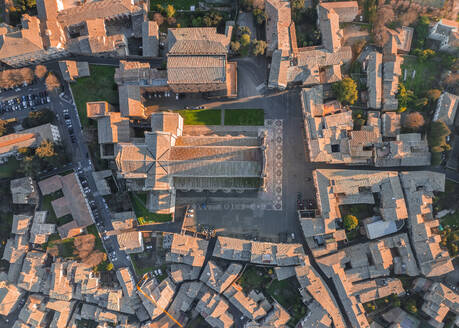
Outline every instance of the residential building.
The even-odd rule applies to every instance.
[[[273,308],[269,311],[267,315],[262,321],[262,326],[277,327],[284,327],[291,318],[290,314],[276,301],[274,301],[273,306]]]
[[[306,316],[301,319],[297,324],[297,328],[306,328],[310,327],[323,328],[329,328],[332,324],[332,320],[328,314],[324,309],[317,301],[313,300],[308,306],[308,312]]]
[[[18,319],[22,321],[23,323],[35,328],[42,328],[46,327],[46,320],[47,310],[45,306],[45,298],[43,295],[35,294],[30,294],[25,304],[21,309],[19,313]]]
[[[310,319],[306,318],[300,321],[304,323],[312,321],[313,322],[322,320],[329,323],[333,322],[334,327],[339,328],[345,328],[346,326],[343,316],[339,308],[335,298],[330,289],[317,272],[309,263],[309,262],[306,258],[302,265],[295,267],[296,277],[301,287],[299,290],[302,297],[302,301],[310,307],[310,310],[317,309],[320,314],[316,321],[315,317]],[[327,321],[327,317],[332,319]],[[302,326],[306,328],[310,326]]]
[[[24,177],[22,178],[14,179],[10,181],[10,190],[12,197],[13,204],[27,204],[36,205],[38,202],[38,198],[37,187],[35,181],[30,177]]]
[[[37,244],[41,245],[47,242],[49,236],[56,232],[56,225],[52,224],[46,223],[47,211],[36,211],[34,215],[30,231],[30,238],[29,242],[33,244]]]
[[[418,328],[420,324],[420,320],[417,318],[409,314],[403,310],[399,307],[395,307],[381,315],[384,320],[388,323],[392,325],[403,327],[407,327]]]
[[[60,143],[61,139],[58,127],[49,123],[42,125],[10,134],[6,135],[0,137],[0,158],[4,158],[9,157],[16,154],[18,149],[26,147],[35,148],[39,146],[42,141],[48,140],[54,143]]]
[[[442,275],[454,270],[451,259],[447,250],[442,250],[439,244],[441,240],[438,229],[439,225],[439,220],[434,218],[432,205],[434,192],[444,192],[445,184],[445,176],[441,173],[424,171],[400,172],[400,178],[404,191],[408,213],[408,218],[407,222],[413,248],[421,273],[428,277]]]
[[[346,236],[341,224],[342,216],[340,206],[356,204],[373,204],[378,207],[380,215],[384,221],[394,221],[405,220],[408,215],[403,192],[397,172],[381,171],[337,170],[328,170],[313,170],[313,178],[316,194],[318,211],[311,211],[299,212],[300,221],[306,240],[314,255],[319,256],[337,250],[338,242],[345,240]]]
[[[227,237],[218,236],[216,244],[213,251],[213,256],[219,258],[235,261],[245,261],[257,264],[281,266],[291,266],[301,264],[305,256],[303,248],[301,244],[294,244],[276,243],[252,241]]]
[[[30,292],[34,292],[36,293],[40,291],[46,272],[44,265],[47,258],[47,254],[45,253],[33,250],[33,251],[28,252],[24,259],[22,269],[19,276],[17,284],[18,287]]]
[[[402,74],[401,65],[403,62],[403,57],[397,54],[398,49],[397,38],[393,33],[389,33],[389,39],[383,49],[383,63],[382,104],[383,111],[393,111],[397,110],[399,106],[397,96],[399,84],[399,79]]]
[[[76,304],[76,301],[69,301],[71,302],[66,301],[49,299],[46,305],[46,309],[54,311],[51,322],[49,328],[56,328],[67,327],[67,325],[70,320],[71,316]]]
[[[433,119],[433,121],[441,121],[449,127],[454,126],[455,119],[458,106],[459,102],[459,96],[445,92],[443,92],[438,100],[437,99],[437,104]]]
[[[459,30],[458,32],[459,25],[457,21],[445,19],[441,19],[431,27],[429,33],[429,38],[439,41],[439,49],[444,51],[455,52],[459,46]]]
[[[386,140],[390,138],[392,139],[397,137],[400,133],[401,129],[401,115],[395,112],[386,112],[381,115],[382,131],[383,138],[386,138]]]
[[[90,75],[89,65],[88,62],[84,62],[68,60],[63,60],[65,61],[59,61],[59,67],[62,75],[65,81],[70,82],[74,82],[76,78],[91,76]]]
[[[144,21],[142,24],[142,55],[145,57],[157,57],[159,54],[159,27],[156,21]]]
[[[266,316],[268,312],[272,307],[262,292],[257,293],[257,292],[253,290],[247,295],[242,291],[242,287],[237,284],[238,283],[233,283],[223,294],[233,306],[235,306],[243,315],[247,317],[251,320],[258,320]]]
[[[368,98],[367,104],[368,108],[376,109],[380,109],[382,102],[382,75],[383,67],[382,58],[382,54],[376,51],[372,51],[368,56],[365,61],[366,65],[367,78]]]
[[[28,232],[30,224],[32,220],[32,216],[20,214],[20,215],[15,214],[13,217],[12,230],[10,231],[14,234],[16,234],[23,235]]]
[[[141,231],[135,231],[134,227],[136,226],[137,220],[134,212],[122,212],[118,213],[114,213],[112,223],[114,231],[108,231],[107,235],[115,234],[120,250],[124,250],[127,254],[140,253],[144,251],[144,245]]]
[[[203,293],[198,302],[196,306],[196,311],[200,313],[207,323],[213,327],[220,328],[229,328],[233,326],[234,322],[232,314],[228,312],[229,306],[225,298],[215,293],[209,289],[209,290]]]
[[[38,183],[40,189],[43,196],[62,190],[63,197],[57,199],[52,201],[51,204],[55,213],[58,218],[67,215],[72,215],[72,221],[58,227],[57,229],[61,238],[67,238],[75,236],[82,232],[82,229],[94,223],[94,220],[86,198],[83,193],[81,184],[75,173],[71,173],[64,176],[56,175],[46,179],[42,180]]]
[[[352,22],[358,13],[358,5],[356,1],[336,2],[323,2],[317,5],[318,17],[318,24],[322,38],[322,46],[298,48],[294,24],[291,20],[287,1],[281,0],[266,1],[266,11],[268,18],[266,26],[267,30],[268,49],[267,54],[272,55],[272,59],[268,82],[268,87],[283,89],[289,84],[299,84],[304,86],[334,82],[342,80],[341,65],[348,62],[352,59],[352,52],[350,47],[342,45],[343,30],[339,28],[339,23]],[[274,34],[278,32],[277,39]]]
[[[242,269],[242,264],[232,263],[224,270],[212,261],[208,261],[200,277],[200,280],[215,291],[220,294],[224,292],[233,282],[238,276]]]
[[[164,244],[164,249],[169,250],[166,254],[166,261],[168,262],[185,264],[194,267],[202,267],[204,263],[207,250],[209,242],[203,239],[198,238],[191,236],[183,234],[174,234],[176,233],[168,235],[171,237],[170,244],[167,240],[168,245]]]
[[[455,316],[459,315],[459,295],[455,292],[440,282],[435,282],[422,278],[417,278],[414,283],[414,288],[423,294],[424,302],[421,307],[422,311],[431,319],[428,322],[430,326],[437,328],[443,328],[445,324],[444,321],[446,315],[451,311]]]
[[[173,298],[176,291],[176,285],[168,277],[160,283],[154,278],[149,280],[145,281],[138,287],[141,289],[137,292],[142,301],[143,304],[151,318],[151,319],[155,319],[163,313],[163,309],[166,309],[172,301]],[[144,296],[145,293],[148,297]]]
[[[217,33],[216,28],[209,27],[191,28],[169,28],[167,42],[168,51],[167,58],[167,82],[172,91],[176,93],[194,93],[211,92],[221,96],[233,97],[237,96],[237,66],[236,62],[228,62],[227,55],[229,48],[234,22],[226,22],[225,34]]]
[[[8,282],[6,274],[0,272],[0,315],[7,316],[18,308],[19,303],[24,294],[23,290]]]
[[[201,267],[197,266],[192,266],[187,264],[179,263],[172,263],[170,267],[170,276],[173,281],[178,284],[184,281],[197,280],[199,277],[201,269]]]

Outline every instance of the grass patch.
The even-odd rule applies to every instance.
[[[116,83],[114,81],[115,67],[98,65],[90,65],[90,70],[91,76],[76,79],[76,82],[71,85],[72,90],[80,118],[81,123],[83,127],[88,126],[88,119],[86,113],[86,103],[92,101],[106,101],[113,105],[117,105],[119,101],[118,98],[118,91]]]
[[[65,223],[61,223],[58,219],[51,204],[52,201],[57,199],[63,196],[63,195],[61,190],[57,191],[57,192],[43,196],[41,199],[41,210],[44,210],[48,212],[46,220],[47,223],[56,224],[61,225]]]
[[[440,219],[440,224],[441,222],[442,226],[446,226],[448,225],[454,227],[458,227],[459,225],[459,212],[455,212],[454,214],[449,214]]]
[[[439,63],[435,60],[427,60],[422,62],[416,58],[406,57],[402,65],[402,76],[404,76],[406,68],[406,79],[404,82],[402,77],[400,82],[403,82],[408,90],[412,90],[414,94],[418,96],[422,95],[427,91],[435,87],[438,83],[440,75],[442,71],[439,67]],[[417,71],[413,79],[412,77],[413,71]]]
[[[221,110],[209,109],[205,109],[201,110],[182,110],[178,113],[183,117],[185,125],[221,125]]]
[[[139,278],[143,276],[146,273],[150,272],[154,270],[154,267],[152,266],[142,266],[139,262],[139,258],[138,260],[137,255],[130,255],[131,261],[132,262],[135,273]]]
[[[19,169],[19,164],[20,162],[14,157],[10,157],[6,163],[0,165],[0,178],[13,178],[18,171]]]
[[[225,119],[224,125],[264,125],[264,113],[263,109],[225,109]]]
[[[99,233],[94,223],[93,225],[91,225],[86,228],[88,233],[94,235],[96,239],[95,240],[95,249],[96,249],[104,253],[105,253],[105,250],[103,246],[102,241],[100,237]]]
[[[150,0],[150,6],[152,10],[156,10],[156,7],[159,3],[164,9],[169,4],[173,5],[175,9],[182,10],[190,10],[190,6],[194,5],[197,9],[199,6],[199,0]]]
[[[59,257],[66,258],[75,258],[74,251],[75,253],[74,238],[68,238],[66,239],[59,240],[61,239],[59,239],[51,241],[48,240],[47,248],[48,247],[57,246],[59,254]]]
[[[172,214],[159,214],[150,212],[145,206],[146,202],[146,193],[135,193],[131,192],[130,195],[131,200],[134,211],[138,219],[138,223],[141,225],[152,223],[167,222],[172,220]]]

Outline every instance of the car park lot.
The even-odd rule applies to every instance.
[[[48,104],[50,102],[50,98],[45,90],[38,92],[34,92],[29,94],[25,94],[19,95],[15,97],[11,97],[8,99],[0,99],[0,115],[2,114],[28,110],[37,110],[41,106]]]

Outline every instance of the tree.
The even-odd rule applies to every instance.
[[[4,135],[5,134],[7,130],[7,126],[8,122],[5,120],[0,120],[0,136]]]
[[[37,65],[34,72],[36,77],[40,79],[44,78],[47,72],[47,70],[46,66],[42,65]]]
[[[429,89],[426,94],[427,98],[431,101],[435,101],[438,100],[441,95],[441,91],[437,89]]]
[[[428,17],[426,16],[420,16],[415,26],[414,33],[415,38],[413,39],[415,40],[414,44],[414,48],[418,48],[421,49],[424,47],[425,41],[429,33],[429,27],[430,21]]]
[[[404,127],[411,130],[419,130],[423,125],[424,127],[425,121],[423,115],[418,112],[413,112],[408,114],[405,118],[404,123]]]
[[[257,24],[261,25],[262,24],[266,21],[267,17],[265,10],[259,8],[255,8],[253,11],[253,14],[256,20]]]
[[[357,84],[352,78],[348,77],[342,80],[335,83],[334,83],[332,87],[337,96],[337,98],[340,102],[350,104],[350,105],[354,104],[358,97]]]
[[[250,35],[248,34],[244,34],[241,36],[241,40],[240,42],[242,47],[247,47],[250,43]]]
[[[250,28],[246,26],[239,26],[238,29],[238,34],[241,36],[245,34],[248,34],[250,37],[251,33]]]
[[[20,71],[22,76],[23,82],[27,83],[25,84],[30,84],[33,82],[34,78],[34,74],[31,68],[22,68]]]
[[[40,163],[37,161],[35,156],[26,156],[20,163],[20,171],[23,173],[27,176],[32,176],[32,177],[36,175],[40,168]]]
[[[203,22],[205,26],[210,27],[212,26],[216,26],[223,20],[223,16],[217,12],[213,11],[212,11],[203,18],[202,21]]]
[[[43,140],[40,145],[40,146],[36,148],[35,153],[39,158],[47,158],[52,157],[57,155],[54,149],[54,145],[51,141],[47,140]]]
[[[168,18],[172,18],[175,15],[176,11],[174,7],[172,7],[174,6],[170,4],[168,5],[167,6],[165,10],[166,11],[166,15]]]
[[[292,0],[291,3],[292,9],[296,10],[300,10],[300,9],[304,8],[305,2],[305,0]]]
[[[159,27],[160,26],[164,23],[164,18],[162,14],[160,13],[154,13],[153,16],[153,21],[155,21]]]
[[[238,53],[240,49],[241,45],[239,41],[235,41],[231,42],[231,49],[234,53]]]
[[[113,270],[114,266],[113,263],[109,262],[111,263],[108,263],[106,267],[106,271],[110,271]]]
[[[428,98],[424,97],[422,98],[420,98],[416,100],[414,104],[416,108],[421,108],[425,107],[428,103]]]
[[[391,294],[390,296],[390,300],[392,304],[393,307],[400,307],[401,303],[400,300],[396,294]]]
[[[343,224],[346,230],[348,231],[353,230],[357,227],[359,222],[358,221],[357,217],[353,216],[355,215],[346,215],[343,220]]]
[[[399,110],[403,108],[406,110],[408,103],[411,99],[413,99],[414,94],[412,90],[408,90],[403,83],[399,83],[399,86],[397,95]]]
[[[430,132],[428,136],[429,144],[433,152],[441,152],[444,150],[450,148],[446,141],[446,136],[450,135],[451,131],[445,123],[441,121],[435,121],[431,123]]]
[[[418,310],[416,306],[416,300],[414,299],[409,299],[409,300],[405,302],[405,310],[413,314],[415,314],[419,311]]]
[[[27,129],[48,123],[52,123],[54,121],[55,117],[54,113],[49,109],[44,109],[40,111],[33,111],[29,112],[28,117],[25,118],[22,123],[22,126]]]
[[[51,72],[50,72],[46,78],[45,82],[47,90],[49,91],[53,91],[56,89],[60,88],[60,83],[57,77]]]
[[[252,44],[253,45],[252,52],[254,56],[263,55],[264,55],[267,45],[265,41],[261,40],[254,40]]]

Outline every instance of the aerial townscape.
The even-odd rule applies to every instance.
[[[459,328],[459,2],[455,0],[72,0],[0,0],[0,328]]]

